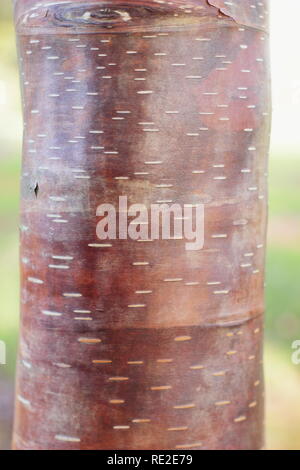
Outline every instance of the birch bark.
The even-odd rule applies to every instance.
[[[259,449],[263,444],[263,384],[262,357],[264,269],[267,204],[267,161],[270,121],[270,89],[266,0],[225,1],[221,0],[125,1],[15,1],[15,15],[24,103],[24,141],[22,183],[21,233],[21,296],[22,320],[17,385],[14,449]],[[142,203],[149,207],[152,203],[205,204],[205,243],[202,251],[185,251],[186,240],[158,240],[143,242],[130,240],[98,241],[96,234],[98,204],[107,203],[117,205],[119,196],[127,196],[129,204]]]

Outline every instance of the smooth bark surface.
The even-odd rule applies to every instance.
[[[25,125],[22,180],[21,262],[22,284],[21,293],[22,321],[18,370],[14,449],[259,449],[263,444],[262,328],[267,191],[266,177],[270,119],[267,1],[248,0],[227,2],[221,0],[159,1],[38,1],[15,1],[24,104]],[[102,244],[96,237],[97,206],[105,202],[117,205],[119,196],[128,195],[128,203],[158,203],[205,204],[205,245],[201,251],[185,251],[185,240],[139,242],[132,240],[116,240]]]

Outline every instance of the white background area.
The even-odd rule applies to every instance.
[[[272,76],[273,98],[273,123],[272,128],[271,151],[272,156],[276,157],[293,156],[300,158],[300,20],[300,0],[269,0],[271,9],[271,54]]]

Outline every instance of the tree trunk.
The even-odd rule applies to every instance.
[[[226,2],[222,0],[175,0],[47,1],[15,0],[15,14],[22,79],[25,124],[22,181],[21,230],[21,300],[22,310],[14,437],[14,449],[259,449],[263,444],[263,407],[262,336],[267,187],[266,180],[270,114],[267,14],[267,0],[249,0]],[[205,205],[205,240],[203,250],[187,251],[185,238],[137,240],[127,239],[100,241],[96,234],[98,205],[106,202],[118,207],[119,196],[128,196],[128,204]]]

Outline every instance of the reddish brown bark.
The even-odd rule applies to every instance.
[[[270,113],[267,15],[267,1],[248,0],[227,2],[221,0],[125,1],[54,2],[16,1],[16,20],[23,88],[25,125],[22,182],[22,228],[21,232],[22,316],[14,440],[15,449],[259,449],[263,442],[263,382],[261,356],[266,216],[266,179]],[[116,203],[120,195],[127,195],[130,204],[169,201],[185,204],[205,203],[205,249],[193,252],[185,251],[185,240],[140,242],[118,239],[102,247],[96,236],[96,207],[103,202]]]

